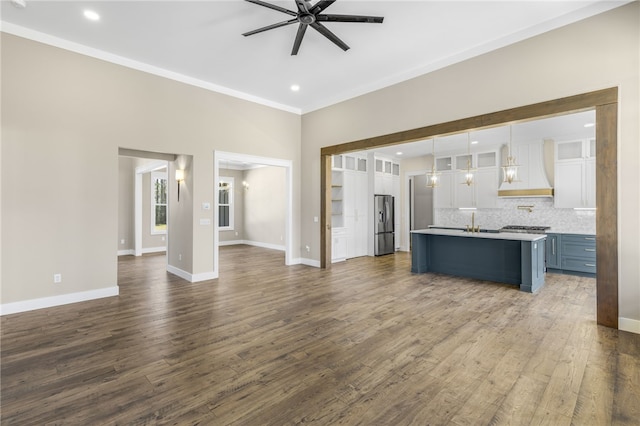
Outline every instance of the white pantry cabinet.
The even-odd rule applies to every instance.
[[[368,162],[367,158],[357,154],[333,155],[332,186],[332,261],[339,261],[367,254],[368,223],[368,199],[370,192],[368,186]]]

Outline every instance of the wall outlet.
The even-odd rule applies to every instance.
[[[308,245],[306,245],[305,248],[307,252],[310,252],[310,246]]]
[[[161,237],[162,241],[165,241],[165,236],[163,236]]]
[[[178,254],[180,255],[177,257],[179,257],[179,261],[183,260],[182,259],[182,254]]]
[[[240,234],[236,231],[235,234],[236,237]]]
[[[54,283],[61,283],[62,281],[62,275],[60,274],[54,274],[53,279]]]
[[[283,241],[283,237],[281,234],[280,239],[280,241]]]
[[[121,245],[124,245],[125,243],[125,239],[121,239],[120,242]]]

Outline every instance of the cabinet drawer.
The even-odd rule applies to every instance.
[[[566,242],[578,244],[582,244],[593,245],[595,248],[596,236],[587,235],[565,234],[563,234],[562,239],[563,239],[563,243]]]
[[[591,245],[587,244],[576,243],[572,243],[568,242],[563,238],[562,243],[562,257],[577,257],[595,261],[596,257],[596,251],[595,244]]]
[[[596,274],[596,264],[595,260],[591,261],[583,259],[566,257],[563,256],[562,263],[562,269],[566,270],[583,272]]]

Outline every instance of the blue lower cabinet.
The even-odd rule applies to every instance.
[[[561,258],[560,254],[561,246],[561,234],[551,234],[550,232],[547,236],[545,251],[545,259],[547,268],[556,269],[561,269]]]
[[[521,291],[534,292],[544,284],[544,267],[545,245],[544,239],[530,241],[468,237],[414,233],[412,237],[412,272],[417,273],[433,272],[497,282],[518,285]]]
[[[595,259],[591,260],[587,259],[579,258],[563,257],[562,264],[562,271],[573,271],[594,274],[596,273],[596,266]]]
[[[596,240],[595,236],[586,234],[548,234],[546,246],[546,266],[548,272],[571,274],[584,276],[595,277],[596,273]]]

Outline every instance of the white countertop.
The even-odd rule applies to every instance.
[[[591,235],[594,236],[596,235],[595,231],[586,231],[582,229],[577,229],[566,226],[562,227],[552,227],[551,229],[547,230],[547,233],[566,234]]]
[[[410,233],[436,235],[476,238],[495,239],[505,240],[526,241],[534,241],[543,240],[546,238],[546,234],[509,233],[505,232],[493,233],[488,232],[472,233],[460,230],[446,229],[425,229],[421,230],[415,230]]]

